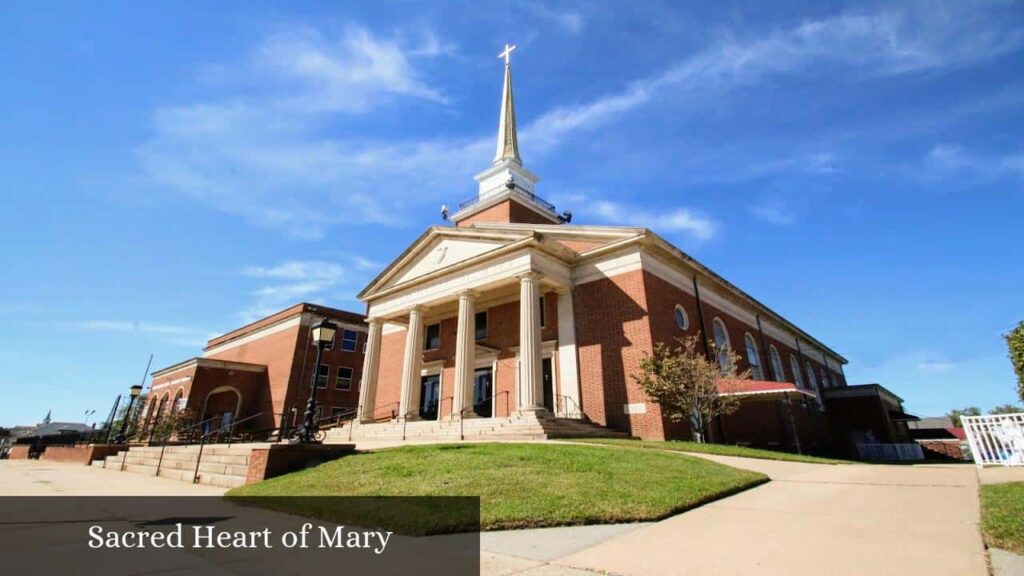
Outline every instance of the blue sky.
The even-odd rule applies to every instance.
[[[1013,374],[1000,336],[1024,316],[1021,217],[1024,207],[1024,6],[1009,2],[862,4],[636,3],[137,3],[67,4],[26,2],[4,5],[0,34],[0,425],[36,422],[51,408],[56,419],[79,420],[87,409],[104,418],[115,395],[141,379],[150,352],[158,368],[198,354],[205,338],[303,299],[361,311],[354,294],[428,225],[440,224],[437,209],[475,194],[473,176],[492,159],[502,68],[496,55],[506,41],[520,46],[513,56],[521,151],[526,165],[542,177],[537,193],[576,214],[575,223],[642,225],[652,228],[849,358],[850,382],[880,382],[904,397],[909,411],[928,415],[971,404],[986,408],[1014,401]]]

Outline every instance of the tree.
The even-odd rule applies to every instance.
[[[737,410],[740,402],[735,395],[723,395],[719,393],[735,387],[738,381],[749,378],[749,370],[738,372],[739,356],[730,349],[722,357],[722,365],[715,359],[719,355],[713,348],[710,355],[698,351],[698,336],[678,338],[678,346],[671,347],[661,342],[656,344],[652,354],[645,354],[640,363],[640,372],[632,376],[648,396],[661,407],[662,414],[674,423],[689,420],[694,441],[704,442],[707,424],[716,416],[731,414]]]
[[[988,414],[992,415],[1009,414],[1024,413],[1024,408],[1014,405],[1006,404],[1004,405],[997,406],[990,410]]]
[[[982,413],[979,408],[973,406],[960,409],[953,409],[947,414],[951,419],[955,427],[962,427],[961,416],[980,416]]]
[[[1017,379],[1017,393],[1023,403],[1024,401],[1024,319],[1018,325],[1004,336],[1007,344],[1010,359],[1014,369]]]

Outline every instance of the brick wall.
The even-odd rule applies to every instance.
[[[580,373],[581,403],[584,413],[594,422],[649,439],[662,439],[666,434],[660,410],[655,404],[648,403],[646,396],[631,377],[639,371],[639,363],[644,354],[653,350],[644,272],[637,270],[578,285],[574,291],[574,300]],[[627,404],[645,404],[646,413],[626,414],[624,409]]]
[[[466,227],[475,222],[502,223],[551,224],[555,224],[551,220],[520,204],[511,200],[505,200],[494,205],[458,222],[457,227]]]

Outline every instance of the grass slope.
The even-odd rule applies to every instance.
[[[573,445],[497,443],[411,446],[353,455],[306,470],[230,490],[228,497],[319,495],[388,496],[432,495],[480,497],[480,522],[484,530],[601,523],[629,522],[659,519],[758,484],[768,479],[763,475],[689,457],[651,451],[609,450],[605,448]],[[430,532],[443,532],[445,527],[433,527]],[[320,515],[325,520],[341,520]]]
[[[711,454],[729,456],[809,463],[826,464],[849,464],[849,461],[752,448],[733,445],[717,444],[705,444],[683,441],[650,441],[634,439],[596,438],[594,439],[581,439],[580,442],[616,446]]]
[[[1024,555],[1024,482],[1013,482],[1009,483],[981,486],[982,528],[986,543],[990,547],[998,548]]]

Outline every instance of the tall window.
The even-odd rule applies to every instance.
[[[475,322],[475,340],[484,340],[487,338],[488,322],[488,315],[486,311],[476,312],[474,320]]]
[[[794,384],[799,388],[805,388],[805,387],[800,366],[796,356],[791,354],[790,357],[791,371],[792,369],[794,380]]]
[[[831,384],[828,372],[822,367],[820,373],[822,385],[826,388],[830,388]]]
[[[754,339],[750,333],[746,333],[744,337],[747,359],[750,367],[752,380],[763,380],[764,376],[762,368],[760,364],[759,353]]]
[[[688,329],[689,325],[688,317],[685,310],[681,304],[676,304],[674,311],[674,316],[677,327],[684,332]]]
[[[543,329],[546,325],[546,323],[545,297],[542,294],[539,299],[539,303],[540,309],[539,307],[540,325]]]
[[[716,316],[713,320],[713,334],[720,366],[723,371],[728,368],[730,348],[728,334],[725,326],[721,319]]]
[[[813,366],[809,360],[806,360],[806,367],[810,389],[817,392],[818,386],[816,376],[814,371]]]
[[[439,349],[441,345],[440,324],[438,323],[427,326],[426,331],[426,335],[425,350],[434,350]]]
[[[338,366],[337,370],[335,388],[339,390],[351,390],[353,375],[353,367]]]
[[[341,349],[344,351],[353,352],[357,350],[358,332],[353,330],[343,329],[342,334]]]
[[[769,351],[772,368],[775,381],[780,382],[785,382],[785,375],[782,361],[778,351],[774,345],[770,345]]]
[[[329,376],[330,370],[330,366],[326,364],[320,364],[317,369],[316,386],[318,388],[326,388]]]

